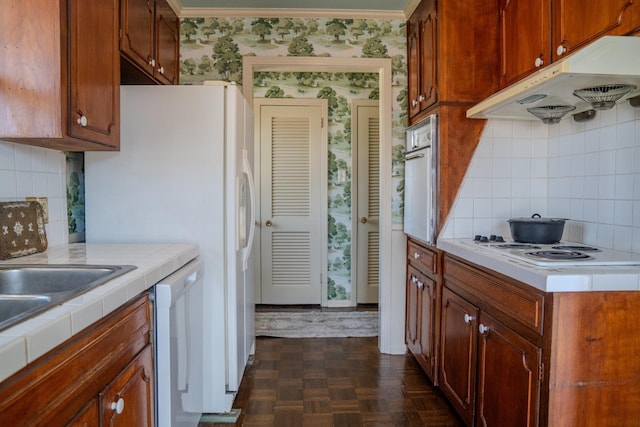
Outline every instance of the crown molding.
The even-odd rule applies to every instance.
[[[235,18],[250,17],[305,18],[331,18],[354,19],[377,19],[400,20],[406,20],[405,11],[370,10],[352,9],[306,9],[302,8],[292,9],[266,8],[187,8],[183,7],[175,0],[167,0],[180,18],[193,17],[231,17]]]

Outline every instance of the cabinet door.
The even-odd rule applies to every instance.
[[[100,427],[100,421],[98,400],[97,397],[89,402],[66,426],[69,427]]]
[[[154,423],[153,376],[152,348],[149,344],[100,394],[102,426],[119,427],[152,427]]]
[[[423,111],[437,102],[437,64],[436,45],[437,41],[436,24],[436,7],[435,0],[423,1],[420,16],[420,37],[419,41],[420,51],[420,93],[418,97],[420,104],[420,111]]]
[[[458,413],[468,426],[472,425],[476,381],[475,377],[477,334],[477,318],[479,310],[473,305],[448,289],[444,287],[442,299],[441,341],[439,382],[442,390]]]
[[[154,57],[154,0],[122,0],[121,9],[121,17],[122,33],[120,51],[136,65],[150,75],[153,75],[155,62]]]
[[[70,136],[85,140],[91,141],[111,147],[119,147],[119,88],[120,82],[118,44],[119,1],[115,0],[88,1],[84,0],[70,0],[68,4],[69,28],[69,55],[68,60],[69,86],[68,115]]]
[[[420,92],[420,48],[419,44],[420,32],[419,20],[415,12],[407,23],[407,33],[408,89],[408,105],[409,117],[412,118],[420,112],[420,103],[418,99]]]
[[[640,3],[628,0],[552,0],[552,20],[553,24],[552,45],[552,53],[554,60],[562,57],[604,35],[626,35],[634,31],[638,32],[640,28]]]
[[[420,292],[417,284],[419,273],[415,268],[408,266],[407,271],[406,294],[406,307],[405,340],[408,347],[412,354],[416,355],[421,353],[419,332],[420,308]]]
[[[409,264],[407,272],[407,298],[406,321],[406,342],[409,349],[431,379],[435,382],[435,319],[436,297],[436,283],[431,279],[420,272],[414,267]]]
[[[429,377],[434,381],[436,368],[435,363],[435,319],[436,297],[436,283],[426,276],[422,276],[421,280],[422,286],[419,290],[420,302],[420,314],[419,333],[421,348],[420,357]]]
[[[550,10],[548,0],[500,0],[500,26],[501,86],[503,87],[513,83],[549,64],[551,59],[549,48],[550,44]]]
[[[512,426],[533,427],[538,425],[540,392],[541,364],[541,350],[488,315],[481,313],[479,325],[480,339],[479,337],[477,412],[476,425],[491,427]]]
[[[179,75],[178,70],[179,46],[179,28],[178,19],[175,13],[165,1],[158,1],[156,4],[156,39],[155,43],[156,47],[156,72],[155,76],[161,83],[166,84],[174,85],[178,84]]]

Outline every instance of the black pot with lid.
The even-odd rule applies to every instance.
[[[529,218],[525,217],[508,219],[512,238],[516,242],[522,243],[545,244],[550,244],[559,242],[562,237],[565,221],[568,219],[562,218],[544,218],[536,213]]]

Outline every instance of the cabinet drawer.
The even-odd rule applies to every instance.
[[[539,334],[543,332],[543,322],[544,294],[525,289],[523,285],[505,280],[493,275],[488,274],[447,256],[444,263],[444,276],[448,287],[452,281],[453,286],[473,295],[478,301],[472,302],[493,307]]]
[[[408,261],[422,272],[428,274],[439,274],[438,261],[438,252],[430,250],[420,245],[413,241],[408,240],[407,255]]]

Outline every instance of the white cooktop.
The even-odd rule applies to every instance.
[[[505,250],[494,247],[495,243],[477,243],[470,239],[439,239],[437,243],[438,248],[473,263],[498,272],[546,292],[580,292],[603,291],[640,291],[640,254],[609,250],[601,248],[596,257],[579,262],[533,261],[524,255],[521,250]],[[561,242],[560,244],[548,246],[572,245],[591,246],[569,242]],[[541,247],[549,245],[536,245]]]
[[[570,267],[593,266],[640,266],[640,254],[601,248],[590,245],[565,241],[552,244],[524,244],[511,241],[501,242],[479,242],[472,240],[468,240],[469,244],[481,247],[501,255],[523,261],[540,267]]]

